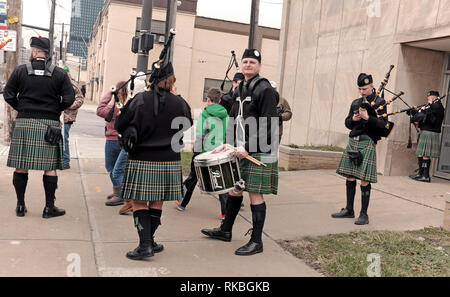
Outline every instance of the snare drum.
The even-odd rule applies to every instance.
[[[238,161],[234,155],[234,151],[226,151],[217,153],[207,152],[199,155],[194,158],[194,165],[199,184],[200,191],[203,193],[224,194],[235,188],[236,182],[242,187],[242,183]]]

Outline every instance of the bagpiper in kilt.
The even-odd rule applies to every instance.
[[[241,177],[245,182],[244,191],[248,191],[251,203],[252,219],[253,226],[249,242],[235,251],[236,255],[245,256],[263,252],[262,233],[266,215],[266,206],[263,196],[265,194],[277,194],[278,182],[278,164],[277,159],[278,137],[275,132],[278,128],[279,120],[276,106],[278,102],[276,94],[268,80],[259,76],[259,72],[261,68],[261,55],[259,51],[254,49],[246,49],[242,58],[243,72],[245,80],[240,83],[234,95],[234,102],[230,111],[230,119],[227,129],[227,143],[216,149],[215,151],[226,150],[232,143],[236,148],[236,157],[241,158],[240,165]],[[225,241],[231,241],[233,224],[240,209],[243,198],[243,193],[242,189],[234,189],[230,191],[224,220],[219,228],[201,230],[202,233],[214,239]],[[249,154],[267,166],[256,165],[245,159]],[[250,129],[249,124],[244,124],[248,120],[253,121],[257,129]],[[269,150],[262,148],[261,143],[267,143]]]
[[[7,103],[18,112],[12,135],[7,166],[16,169],[13,175],[13,184],[15,188],[17,199],[16,216],[23,217],[27,211],[25,204],[25,195],[28,179],[28,170],[35,170],[44,171],[43,184],[45,191],[45,206],[42,214],[43,218],[50,218],[64,215],[66,210],[57,208],[54,204],[56,190],[58,186],[58,177],[55,170],[63,170],[63,145],[61,133],[61,124],[59,118],[63,110],[71,106],[75,99],[75,94],[66,71],[51,64],[49,57],[50,42],[48,38],[31,37],[31,55],[29,63],[16,67],[7,83],[4,92],[4,98]]]
[[[151,78],[151,90],[137,94],[134,98],[129,100],[115,121],[115,128],[121,137],[119,142],[128,153],[128,159],[120,193],[121,198],[130,200],[133,210],[134,224],[137,230],[139,238],[139,244],[137,248],[127,253],[126,257],[133,260],[142,260],[162,251],[164,246],[155,242],[154,235],[161,222],[162,208],[164,201],[180,200],[183,196],[182,184],[181,147],[177,148],[173,147],[173,139],[192,126],[192,121],[190,107],[182,97],[173,93],[175,80],[172,64],[170,62],[163,67],[157,69],[153,66],[154,71]],[[184,119],[183,124],[177,128],[173,128],[172,122],[177,119]]]
[[[349,143],[344,152],[336,172],[341,175],[347,178],[346,187],[347,205],[340,212],[332,214],[332,218],[354,218],[354,199],[356,191],[357,180],[361,180],[361,199],[362,203],[360,215],[354,224],[361,225],[369,224],[369,220],[367,212],[370,199],[371,183],[377,183],[376,150],[376,144],[385,133],[384,129],[389,129],[389,125],[387,121],[382,118],[377,117],[376,109],[381,105],[385,104],[384,98],[376,97],[372,76],[362,72],[358,77],[357,82],[361,98],[354,100],[351,105],[349,113],[345,121],[345,126],[351,130],[349,137]]]
[[[418,157],[418,162],[419,166],[418,173],[409,177],[417,181],[430,183],[431,181],[430,175],[431,159],[439,157],[440,149],[440,139],[439,134],[441,133],[441,129],[445,114],[444,108],[440,100],[435,100],[441,96],[439,96],[439,92],[431,90],[427,95],[428,105],[419,111],[413,110],[407,113],[412,115],[411,121],[415,126],[420,128],[420,134],[417,146],[416,153]]]

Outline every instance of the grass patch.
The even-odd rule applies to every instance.
[[[345,150],[345,149],[340,147],[331,145],[315,146],[299,146],[294,144],[290,144],[289,146],[290,148],[299,149],[310,150],[329,151],[340,152],[344,152]]]
[[[441,228],[426,228],[422,230],[402,232],[382,231],[363,231],[317,237],[306,237],[299,240],[278,242],[282,247],[317,270],[328,276],[339,277],[367,277],[367,269],[370,264],[367,260],[367,256],[372,253],[378,253],[381,258],[381,277],[450,277],[450,233]]]

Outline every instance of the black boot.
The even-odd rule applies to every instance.
[[[426,159],[428,160],[423,160],[422,169],[423,167],[423,176],[420,177],[416,179],[417,181],[421,182],[425,182],[430,183],[431,181],[430,175],[429,174],[431,163],[431,159]]]
[[[45,191],[46,200],[46,204],[43,213],[42,217],[45,218],[49,218],[61,216],[65,214],[65,210],[57,208],[54,204],[55,199],[55,193],[57,188],[58,178],[57,176],[50,176],[44,175],[43,178],[43,183]]]
[[[243,200],[243,196],[229,196],[227,203],[227,209],[224,220],[219,228],[209,229],[202,229],[201,232],[206,235],[212,238],[228,242],[231,241],[232,235],[232,228],[237,215],[238,214]]]
[[[422,165],[423,167],[423,157],[418,157],[418,165],[419,165],[418,169],[418,173],[416,175],[412,175],[408,176],[412,179],[416,179],[415,180],[422,177],[424,172]]]
[[[153,242],[151,234],[151,218],[150,214],[148,210],[140,210],[133,212],[133,215],[136,229],[137,229],[139,237],[139,246],[135,249],[133,251],[129,251],[126,255],[127,258],[134,260],[142,260],[153,256],[154,254],[153,246]]]
[[[369,219],[367,213],[368,208],[370,200],[371,184],[366,185],[368,186],[362,186],[361,184],[361,200],[362,198],[361,206],[362,204],[360,215],[358,219],[355,222],[356,225],[364,225],[369,224]]]
[[[354,199],[356,191],[356,187],[357,183],[355,179],[355,181],[348,181],[347,179],[346,184],[346,195],[347,203],[346,208],[341,209],[340,213],[335,213],[331,215],[334,218],[354,218],[354,208],[353,210],[354,203]]]
[[[262,233],[265,220],[266,212],[266,204],[264,203],[259,205],[251,205],[253,226],[251,238],[249,242],[235,251],[235,255],[245,256],[254,255],[254,254],[263,252]]]
[[[23,217],[27,211],[24,200],[25,198],[25,193],[27,185],[28,177],[28,173],[20,173],[14,172],[13,177],[13,184],[15,188],[17,199],[16,215],[19,217]]]
[[[154,240],[154,235],[157,229],[161,224],[161,220],[162,210],[149,208],[149,210],[151,222],[151,232],[153,247],[154,253],[158,253],[162,251],[163,251],[164,247],[162,244],[157,244]]]

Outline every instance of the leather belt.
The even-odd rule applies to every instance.
[[[352,138],[353,140],[360,141],[364,141],[371,140],[371,138],[367,135],[364,134],[362,135],[357,136],[353,137],[349,137]]]

